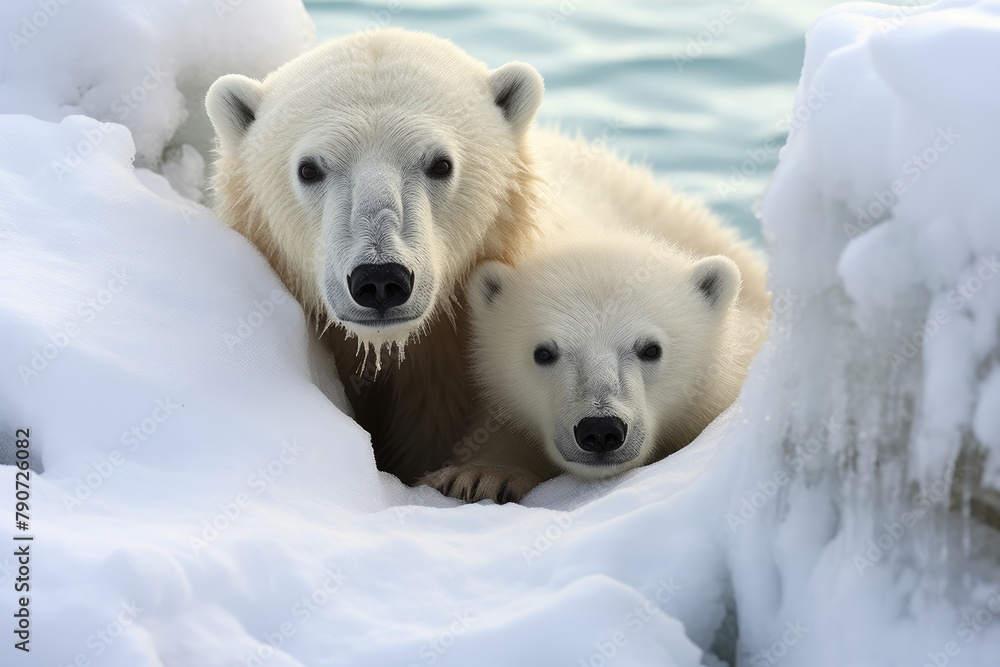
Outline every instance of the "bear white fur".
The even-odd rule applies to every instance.
[[[492,261],[480,267],[467,285],[473,320],[473,371],[481,389],[486,418],[495,422],[489,437],[464,464],[443,468],[423,480],[449,495],[472,502],[487,498],[500,502],[515,501],[540,482],[566,471],[588,479],[610,476],[662,458],[687,445],[736,398],[752,356],[761,343],[767,326],[767,311],[740,300],[740,271],[732,259],[719,255],[698,258],[648,234],[628,231],[594,232],[551,240],[512,267]],[[619,422],[612,451],[587,451],[581,441],[585,422],[609,418]]]
[[[555,208],[568,219],[512,266],[496,262],[484,263],[466,285],[473,329],[472,364],[480,395],[479,436],[459,449],[459,460],[421,480],[448,495],[471,502],[480,500],[517,501],[538,483],[564,472],[591,478],[613,475],[662,458],[688,444],[737,397],[751,359],[766,335],[770,302],[765,286],[765,267],[755,252],[699,205],[655,183],[649,173],[584,144],[549,135],[535,135],[540,145],[575,169],[558,175],[550,171]],[[619,418],[624,438],[613,452],[587,452],[576,439],[584,419]],[[535,359],[538,350],[545,350],[547,364]]]
[[[377,465],[411,483],[450,460],[484,414],[474,402],[468,367],[469,315],[462,287],[474,267],[491,260],[512,264],[570,221],[620,219],[637,228],[669,228],[668,238],[699,255],[724,254],[739,264],[748,298],[766,299],[763,268],[750,249],[700,207],[670,193],[644,169],[633,167],[604,151],[531,127],[544,90],[540,75],[531,66],[514,62],[491,70],[445,40],[426,34],[387,28],[335,39],[293,60],[260,81],[237,75],[222,76],[210,89],[205,104],[218,136],[219,149],[212,180],[215,209],[223,220],[254,243],[310,315],[332,353],[358,422],[371,433]],[[352,278],[361,266],[383,268],[391,265],[404,273],[377,293],[382,308],[362,304]],[[388,298],[401,290],[408,296],[403,301]]]
[[[407,482],[439,467],[466,430],[473,407],[465,369],[467,318],[455,295],[470,271],[483,260],[511,260],[531,241],[540,206],[540,182],[533,167],[527,137],[544,89],[540,75],[530,66],[514,62],[490,71],[451,43],[427,34],[390,29],[359,33],[331,41],[291,61],[259,82],[237,74],[222,77],[210,88],[205,104],[218,136],[219,152],[213,174],[214,205],[219,217],[254,243],[313,319],[333,354],[357,421],[371,433],[377,464]],[[352,273],[359,265],[399,265],[409,272],[412,290],[407,301],[380,312],[355,302],[350,285]]]

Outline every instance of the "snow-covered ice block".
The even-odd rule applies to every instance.
[[[1000,132],[1000,4],[951,0],[919,8],[847,3],[826,13],[808,31],[806,56],[793,114],[796,120],[759,210],[771,255],[771,286],[776,296],[772,335],[744,387],[742,406],[749,423],[728,433],[727,441],[757,444],[731,502],[732,568],[740,632],[740,657],[750,664],[871,665],[995,664],[1000,653],[998,536],[982,522],[998,524],[996,412],[999,408],[996,376],[1000,354],[1000,191],[995,185]]]

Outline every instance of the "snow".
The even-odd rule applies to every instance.
[[[182,0],[171,2],[48,0],[5,0],[0,7],[0,20],[5,44],[0,50],[0,113],[24,113],[53,122],[78,113],[130,128],[136,147],[136,165],[164,173],[180,193],[199,200],[204,186],[205,168],[214,135],[204,107],[205,92],[216,78],[235,71],[260,78],[314,44],[314,25],[299,0]]]
[[[831,10],[811,27],[795,111],[804,106],[810,91],[821,90],[826,100],[790,136],[759,209],[771,252],[772,288],[794,294],[791,307],[776,313],[766,378],[754,369],[743,393],[743,413],[768,419],[727,435],[735,440],[781,446],[777,455],[801,469],[766,508],[768,517],[745,527],[731,550],[737,608],[751,603],[761,622],[740,624],[742,645],[751,654],[777,642],[783,621],[798,620],[811,629],[795,648],[796,659],[808,664],[994,664],[1000,654],[1000,590],[997,586],[997,537],[968,516],[983,518],[995,501],[997,442],[991,416],[1000,407],[995,383],[1000,285],[997,281],[1000,197],[991,181],[1000,140],[994,119],[1000,109],[996,73],[981,66],[1000,57],[1000,7],[996,3],[944,2],[929,7],[905,9],[853,4]],[[777,464],[769,460],[746,470],[747,485]],[[770,576],[743,565],[747,552],[757,553]],[[808,457],[801,452],[811,433],[825,444]],[[959,511],[944,511],[951,498]],[[979,615],[974,631],[965,622]]]
[[[253,248],[199,204],[209,141],[198,97],[214,76],[229,70],[260,74],[310,45],[312,24],[296,2],[156,3],[8,1],[0,11],[1,32],[19,34],[35,11],[59,7],[32,39],[0,57],[0,166],[0,451],[0,462],[14,461],[14,429],[32,429],[31,654],[19,653],[7,628],[2,664],[143,666],[496,665],[722,665],[850,665],[995,664],[1000,653],[1000,595],[996,534],[978,522],[1000,484],[997,249],[1000,193],[991,181],[1000,141],[1000,72],[982,64],[1000,62],[1000,9],[994,2],[947,2],[921,9],[852,4],[828,12],[811,28],[791,135],[760,209],[771,258],[776,321],[738,402],[687,449],[655,465],[597,485],[562,477],[542,485],[521,506],[459,505],[424,488],[410,489],[376,470],[367,435],[348,417],[343,392],[300,310]],[[152,64],[169,73],[135,112],[117,119],[111,106]],[[14,628],[16,560],[7,546],[0,557],[0,618]],[[0,487],[14,489],[14,466],[3,465]],[[0,541],[16,533],[7,509]],[[942,509],[954,492],[956,511]]]

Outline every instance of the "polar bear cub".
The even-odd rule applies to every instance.
[[[586,478],[604,478],[660,459],[687,445],[737,397],[752,356],[762,341],[767,325],[766,300],[740,299],[741,273],[735,261],[723,255],[700,257],[641,231],[605,230],[598,233],[554,238],[512,267],[495,261],[481,265],[466,284],[472,323],[472,366],[487,412],[500,415],[504,426],[468,462],[435,472],[424,480],[448,495],[471,501],[490,498],[499,502],[516,501],[538,483],[563,472]]]

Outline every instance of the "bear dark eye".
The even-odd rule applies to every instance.
[[[659,359],[662,354],[662,349],[658,344],[654,343],[647,345],[641,350],[639,355],[642,360],[651,361]]]
[[[451,162],[447,159],[437,159],[427,171],[427,175],[436,179],[442,179],[447,177],[450,175],[452,168]]]
[[[539,365],[551,365],[557,360],[558,356],[554,350],[544,345],[539,345],[534,352],[534,361]]]
[[[298,171],[298,175],[301,181],[306,183],[315,182],[321,179],[322,175],[318,166],[313,160],[304,160],[299,164]]]

